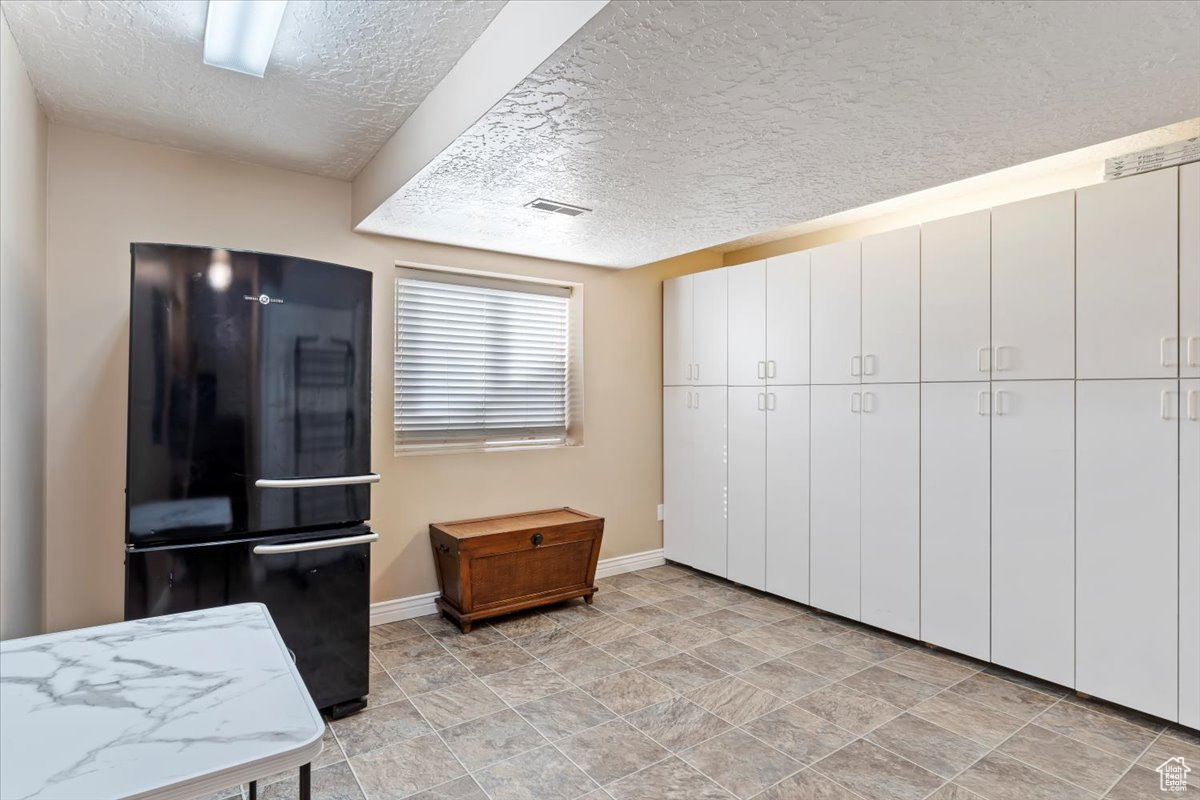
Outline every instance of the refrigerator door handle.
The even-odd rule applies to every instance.
[[[374,473],[364,475],[342,476],[311,478],[277,479],[260,478],[255,481],[255,486],[261,488],[299,488],[333,486],[350,485],[372,483],[378,483],[381,475]]]
[[[367,534],[329,539],[273,545],[256,545],[253,549],[254,555],[268,555],[301,552],[376,542],[379,538],[379,533],[372,532]]]

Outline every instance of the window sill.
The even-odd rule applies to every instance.
[[[489,446],[485,445],[445,446],[432,445],[428,447],[422,447],[394,448],[393,456],[397,458],[435,456],[445,456],[462,454],[499,453],[512,453],[530,451],[575,449],[583,447],[583,442],[569,442],[563,443],[496,445]]]

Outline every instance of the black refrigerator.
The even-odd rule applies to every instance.
[[[264,602],[291,652],[317,706],[338,717],[363,707],[368,688],[369,558],[376,534],[369,529],[369,485],[379,479],[370,469],[370,394],[371,272],[294,257],[203,247],[140,243],[132,245],[126,500],[125,617],[131,619],[242,602]]]

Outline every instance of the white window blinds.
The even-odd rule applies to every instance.
[[[485,447],[566,443],[569,420],[569,288],[414,270],[403,270],[397,278],[394,386],[394,423],[397,448]]]

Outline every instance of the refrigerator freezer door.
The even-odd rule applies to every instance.
[[[356,700],[368,693],[369,577],[370,544],[364,541],[374,536],[364,525],[292,536],[251,539],[219,544],[200,544],[127,551],[125,619],[133,619],[244,602],[261,602],[267,606],[285,643],[295,655],[297,666],[319,709]]]
[[[133,245],[127,491],[127,542],[139,546],[236,538],[243,535],[344,524],[369,518],[369,480],[296,485],[298,479],[370,478],[370,350],[371,274],[365,271],[289,257],[173,245]]]

